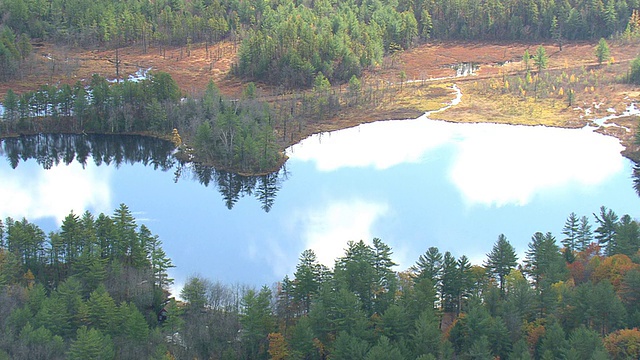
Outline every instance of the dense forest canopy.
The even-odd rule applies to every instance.
[[[469,259],[430,246],[409,269],[398,271],[391,248],[380,239],[348,242],[344,255],[335,260],[333,269],[319,263],[313,250],[303,251],[294,272],[272,287],[253,288],[248,286],[223,284],[200,276],[189,277],[180,292],[181,302],[173,299],[167,290],[172,281],[166,273],[173,265],[161,247],[161,241],[144,225],[138,226],[126,205],[121,204],[111,216],[69,213],[58,230],[47,234],[29,220],[4,219],[0,227],[0,359],[365,359],[637,359],[640,354],[640,225],[628,215],[619,216],[605,206],[591,216],[568,215],[559,241],[550,233],[535,232],[521,260],[505,235],[499,235],[482,264],[471,264]]]
[[[443,1],[413,0],[284,1],[280,0],[160,0],[156,1],[64,0],[41,1],[5,0],[0,7],[0,61],[4,64],[1,76],[9,76],[30,51],[29,39],[40,39],[66,44],[87,46],[104,45],[115,47],[137,43],[146,50],[148,46],[182,45],[188,48],[195,42],[213,42],[229,38],[239,42],[239,62],[234,70],[238,75],[287,87],[311,86],[315,76],[321,73],[332,82],[346,82],[353,76],[358,76],[363,68],[379,64],[383,55],[409,48],[417,42],[428,39],[443,40],[533,40],[552,39],[560,43],[564,40],[598,39],[633,32],[638,25],[639,0],[447,0]]]

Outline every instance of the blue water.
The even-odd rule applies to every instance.
[[[621,156],[618,140],[595,133],[590,129],[575,130],[486,124],[455,124],[423,119],[380,122],[310,138],[288,150],[287,175],[269,212],[262,211],[260,202],[253,196],[242,197],[230,211],[214,185],[206,187],[188,177],[180,178],[175,184],[173,170],[161,171],[143,165],[97,166],[90,162],[84,168],[76,162],[45,170],[33,160],[21,162],[14,171],[6,161],[0,162],[0,217],[29,218],[48,230],[55,229],[70,210],[112,213],[119,203],[126,203],[141,224],[145,224],[163,241],[165,250],[177,267],[171,271],[178,289],[188,275],[197,274],[230,283],[270,284],[293,272],[300,253],[307,248],[314,249],[322,262],[330,266],[349,240],[380,238],[392,247],[399,271],[408,268],[431,245],[459,256],[465,254],[475,263],[481,264],[499,234],[504,233],[522,257],[533,232],[550,231],[560,240],[562,226],[570,212],[589,216],[595,228],[592,214],[603,204],[621,215],[627,213],[635,218],[640,208],[640,200],[633,190],[631,176],[632,164]]]

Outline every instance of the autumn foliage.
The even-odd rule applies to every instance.
[[[640,330],[634,328],[632,329],[622,329],[614,332],[605,337],[604,341],[604,345],[612,359],[616,360],[621,359],[640,359]]]

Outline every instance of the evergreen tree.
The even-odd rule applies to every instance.
[[[553,359],[562,359],[568,349],[568,345],[564,331],[558,322],[554,321],[550,325],[545,327],[545,333],[541,340],[538,351],[545,359],[551,355]]]
[[[597,332],[589,329],[583,326],[581,326],[574,330],[570,335],[568,341],[568,348],[573,351],[572,357],[576,359],[591,359],[596,352],[605,350],[603,344],[602,339]]]
[[[199,278],[201,277],[194,276],[189,278],[186,282],[181,291],[180,295],[183,300],[188,303],[188,309],[194,311],[198,312],[202,310],[207,303],[206,295],[208,280]]]
[[[399,305],[393,304],[386,309],[386,311],[380,316],[381,333],[393,342],[397,342],[406,338],[409,332],[410,326],[410,322],[405,309]]]
[[[10,123],[17,119],[18,111],[18,96],[10,89],[8,89],[3,102],[4,109],[5,111],[3,115],[4,120],[8,121]]]
[[[422,279],[429,279],[435,287],[439,286],[442,269],[442,264],[443,256],[440,252],[437,247],[431,247],[422,255],[420,255],[415,265],[411,269],[416,275],[416,282],[418,282]]]
[[[442,266],[442,273],[440,285],[440,296],[442,309],[446,312],[452,312],[456,310],[458,295],[461,291],[461,274],[458,268],[458,263],[451,253],[447,251],[444,255]]]
[[[53,335],[49,330],[42,326],[36,329],[35,330],[29,322],[20,331],[18,339],[21,345],[20,350],[16,356],[16,358],[32,359],[36,360],[40,359],[44,360],[57,359],[63,359],[65,348],[64,340],[59,336]]]
[[[334,344],[334,348],[331,356],[336,359],[344,359],[365,360],[370,348],[370,346],[367,341],[351,335],[344,331],[341,331],[336,337]]]
[[[291,338],[289,342],[292,354],[294,358],[303,359],[315,359],[320,357],[318,356],[313,356],[318,354],[314,341],[315,336],[312,329],[310,319],[304,315],[291,331]]]
[[[593,235],[591,230],[591,226],[589,223],[588,217],[584,216],[580,217],[580,222],[577,234],[577,238],[576,249],[579,251],[585,251],[589,245],[593,240]]]
[[[640,227],[636,221],[632,220],[628,214],[624,214],[616,225],[616,232],[614,236],[615,241],[614,246],[610,251],[610,255],[621,254],[632,256],[637,253],[640,248]]]
[[[610,52],[609,47],[605,39],[601,38],[598,43],[595,50],[595,54],[599,65],[600,65],[604,62],[609,60],[610,56]]]
[[[592,314],[592,321],[593,329],[597,331],[603,336],[623,326],[626,316],[626,312],[620,299],[617,295],[611,283],[604,279],[593,287],[593,292],[589,293],[590,307],[589,315]]]
[[[362,241],[356,242],[350,241],[346,250],[345,256],[339,259],[336,263],[334,274],[336,281],[342,286],[355,294],[359,299],[364,310],[368,315],[372,315],[374,311],[374,293],[378,287],[378,280],[375,267],[375,254],[372,248]]]
[[[567,273],[565,262],[558,246],[556,245],[555,238],[549,233],[543,234],[538,232],[533,235],[532,240],[529,244],[529,249],[526,253],[525,261],[525,270],[532,278],[538,297],[538,313],[541,318],[551,310],[552,305],[555,301],[555,297],[552,292],[551,285],[561,280],[564,280]]]
[[[71,343],[68,355],[68,359],[73,360],[83,360],[87,359],[106,360],[110,360],[115,358],[115,353],[113,343],[110,336],[104,335],[98,330],[93,328],[89,329],[85,326],[78,328],[76,339]]]
[[[634,59],[631,63],[629,73],[629,82],[633,83],[634,84],[640,84],[640,55]]]
[[[131,252],[138,239],[136,232],[137,225],[133,216],[127,205],[121,204],[114,212],[113,217],[112,215],[114,235],[111,258],[130,263],[131,263]]]
[[[309,249],[304,251],[301,255],[294,274],[295,278],[293,285],[293,291],[294,299],[301,302],[305,313],[309,312],[311,305],[311,300],[319,291],[324,271],[321,264],[318,263],[314,251]]]
[[[562,233],[566,236],[562,241],[562,243],[569,252],[572,253],[576,250],[578,241],[580,221],[576,214],[573,211],[568,217],[562,230]]]
[[[242,326],[242,339],[243,347],[248,358],[265,358],[268,339],[268,334],[273,331],[274,325],[270,305],[272,296],[271,292],[267,287],[263,287],[258,293],[254,290],[250,290],[242,297],[242,306],[244,310],[240,318],[240,322]]]
[[[93,328],[100,330],[104,333],[113,334],[116,330],[116,325],[114,321],[117,313],[117,308],[114,301],[104,287],[105,286],[101,286],[91,293],[89,298],[86,303],[87,319],[87,323]]]
[[[543,46],[540,45],[536,50],[536,52],[533,57],[534,66],[538,69],[537,70],[535,85],[535,93],[537,98],[537,91],[539,79],[542,73],[542,70],[546,69],[548,65],[548,57],[545,50]]]
[[[374,255],[373,264],[376,280],[376,287],[374,290],[374,311],[378,313],[384,313],[389,305],[393,303],[398,285],[395,271],[392,268],[398,265],[391,259],[392,249],[379,238],[372,239]]]
[[[505,278],[517,264],[517,257],[514,249],[503,234],[500,234],[490,253],[488,254],[484,265],[491,276],[498,280],[499,287],[502,294],[504,295],[505,287]]]
[[[439,353],[441,333],[439,326],[439,322],[432,308],[426,308],[415,321],[415,331],[412,335],[413,353],[415,357],[430,355],[435,358]]]
[[[404,358],[402,354],[398,348],[394,346],[386,336],[381,336],[377,344],[370,349],[370,350],[364,360],[403,360]]]
[[[600,214],[599,216],[594,213],[594,216],[599,226],[595,230],[596,235],[594,236],[600,245],[606,245],[606,251],[607,255],[612,255],[612,252],[615,247],[615,243],[616,225],[619,219],[618,215],[610,209],[605,208],[603,205],[600,209]]]

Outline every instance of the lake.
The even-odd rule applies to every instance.
[[[178,288],[192,273],[229,283],[271,284],[294,272],[300,252],[312,247],[322,262],[330,266],[349,240],[380,238],[392,247],[399,271],[410,267],[428,247],[435,246],[458,257],[464,254],[480,265],[500,233],[504,233],[522,257],[534,231],[551,232],[560,240],[562,227],[570,212],[589,216],[595,230],[593,215],[603,205],[621,214],[637,215],[640,202],[632,187],[632,163],[620,155],[622,148],[617,139],[594,133],[593,128],[567,129],[486,124],[459,124],[430,120],[425,116],[412,120],[378,122],[311,137],[286,150],[290,158],[282,171],[269,177],[248,178],[178,163],[172,158],[169,144],[139,138],[119,144],[103,137],[90,146],[88,137],[44,137],[24,143],[4,141],[0,153],[7,161],[0,162],[0,217],[29,218],[47,231],[56,229],[70,210],[80,214],[86,210],[111,214],[120,203],[127,204],[140,224],[145,224],[164,242],[164,248],[177,267],[171,271]],[[18,155],[28,147],[33,156]]]

